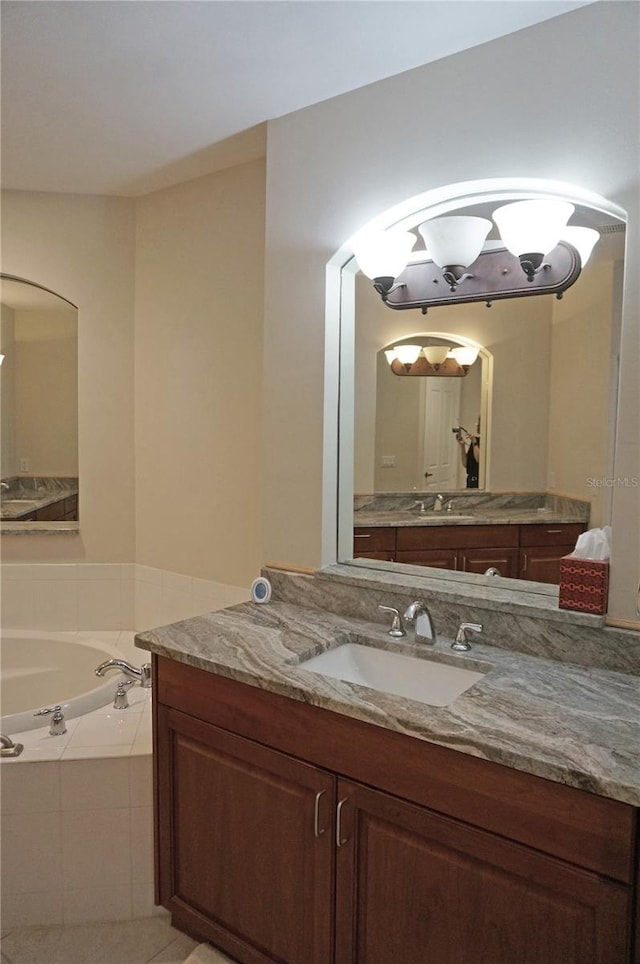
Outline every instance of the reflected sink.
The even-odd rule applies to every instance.
[[[346,643],[333,649],[311,658],[299,664],[299,668],[348,682],[359,684],[382,692],[399,696],[434,706],[447,706],[478,681],[482,679],[484,674],[448,664],[354,643]]]

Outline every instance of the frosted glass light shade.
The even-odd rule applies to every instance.
[[[568,202],[552,200],[530,200],[510,203],[493,211],[493,219],[498,227],[503,243],[510,252],[516,256],[535,253],[545,255],[553,249],[564,234],[567,222],[574,210],[574,206]]]
[[[384,353],[386,358],[389,365],[391,366],[393,362],[397,356],[395,349],[388,349],[384,351]]]
[[[411,251],[416,243],[416,236],[410,232],[390,229],[390,230],[373,233],[365,237],[354,246],[354,253],[360,269],[365,275],[371,279],[382,277],[391,277],[396,278],[406,267]]]
[[[461,367],[470,367],[477,360],[479,349],[469,346],[461,346],[451,349],[451,355]]]
[[[591,228],[576,226],[567,226],[562,233],[561,239],[566,241],[578,250],[580,256],[581,264],[583,268],[587,263],[594,247],[600,237],[599,232]]]
[[[394,348],[395,355],[403,365],[411,365],[416,361],[422,350],[422,346],[418,345],[399,345]]]
[[[449,353],[449,346],[435,345],[433,346],[426,346],[423,350],[427,361],[432,365],[441,365],[445,360]]]
[[[468,267],[477,259],[491,227],[491,222],[484,218],[468,216],[439,217],[419,225],[419,231],[425,242],[429,257],[441,268],[454,265]]]

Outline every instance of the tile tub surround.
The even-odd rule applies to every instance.
[[[2,837],[2,887],[1,908],[3,927],[136,918],[154,914],[153,890],[151,702],[150,691],[135,687],[129,689],[130,708],[116,712],[109,706],[68,722],[65,736],[51,737],[47,728],[14,735],[14,742],[23,742],[25,749],[20,757],[0,761]]]
[[[434,658],[472,669],[489,669],[485,677],[447,707],[437,708],[315,674],[299,668],[300,661],[343,642],[375,640],[377,645],[420,655],[425,647],[391,641],[383,624],[347,618],[328,611],[277,601],[265,605],[245,604],[136,635],[137,647],[244,683],[545,778],[635,805],[640,805],[640,678],[622,673],[576,666],[475,643],[469,657],[451,653],[450,640],[441,639],[427,651]]]
[[[128,630],[158,625],[232,605],[250,598],[248,589],[136,564],[89,563],[32,564],[6,563],[1,566],[2,592],[2,627],[8,629],[63,630]]]

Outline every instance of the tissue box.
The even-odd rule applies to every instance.
[[[559,604],[560,608],[596,614],[606,614],[608,594],[609,566],[608,561],[601,561],[582,559],[570,555],[560,558],[560,577]]]

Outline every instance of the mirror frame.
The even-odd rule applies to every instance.
[[[536,178],[491,178],[446,185],[412,197],[380,214],[351,236],[328,262],[326,279],[325,372],[325,411],[323,499],[323,566],[338,561],[358,569],[358,562],[353,559],[353,503],[354,485],[353,470],[355,330],[355,280],[359,269],[354,256],[354,242],[361,232],[396,227],[408,230],[425,220],[480,203],[499,203],[536,198],[556,198],[585,206],[628,224],[627,212],[618,205],[599,195],[568,183]],[[542,584],[523,582],[514,592],[514,597],[529,592],[539,596]],[[464,579],[455,581],[472,586],[483,585],[482,577],[466,573]],[[427,567],[411,567],[413,576],[443,574]],[[619,374],[611,388],[613,408],[617,409]],[[609,441],[609,462],[613,465],[615,446],[615,431]],[[338,426],[338,445],[326,429],[331,424]],[[389,571],[384,565],[367,560],[367,568],[380,568],[380,572]],[[605,515],[611,517],[610,503],[605,509]]]

